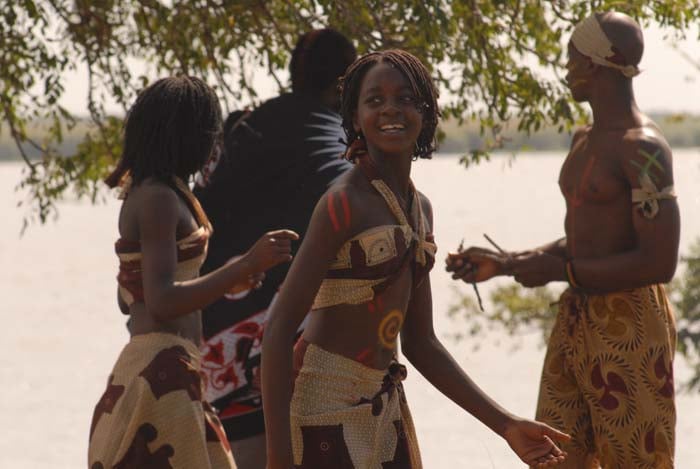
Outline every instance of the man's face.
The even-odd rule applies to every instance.
[[[567,71],[565,78],[567,85],[571,92],[573,99],[578,102],[588,101],[590,97],[591,82],[595,68],[591,60],[582,54],[569,41],[568,50],[568,60],[566,65]]]

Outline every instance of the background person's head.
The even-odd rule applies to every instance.
[[[598,87],[610,87],[629,86],[630,80],[639,73],[638,67],[644,51],[644,43],[641,29],[634,19],[622,13],[614,12],[594,13],[579,23],[575,28],[568,46],[568,56],[566,80],[575,101],[589,101]]]
[[[214,91],[199,78],[182,75],[160,79],[141,91],[127,114],[124,125],[123,151],[117,167],[105,180],[110,187],[116,187],[127,173],[135,185],[148,178],[169,181],[174,175],[185,180],[202,168],[220,139],[222,120],[219,101]]]
[[[294,94],[310,96],[320,100],[328,107],[336,110],[339,106],[339,99],[337,89],[338,79],[342,77],[348,67],[357,57],[356,49],[350,40],[340,33],[330,28],[309,31],[300,36],[293,51],[289,67],[292,85],[292,90]]]
[[[421,129],[416,141],[413,153],[413,157],[430,158],[435,149],[435,133],[440,114],[437,102],[438,94],[428,70],[420,60],[406,51],[394,49],[366,54],[355,61],[348,69],[342,81],[341,90],[341,114],[343,121],[343,126],[351,148],[347,154],[348,159],[354,159],[353,145],[362,144],[363,136],[357,122],[358,103],[363,82],[369,71],[379,64],[387,64],[399,72],[405,80],[412,95],[412,104],[422,117]]]

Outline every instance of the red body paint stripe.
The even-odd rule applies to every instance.
[[[357,355],[355,359],[358,362],[362,363],[366,363],[371,355],[372,350],[368,348],[364,350]]]
[[[334,205],[334,197],[333,193],[328,193],[328,210],[334,230],[334,231],[338,232],[340,230],[340,226],[337,217]]]
[[[350,228],[350,224],[351,220],[349,204],[345,191],[341,191],[340,194],[344,215],[344,220],[345,226],[346,228]]]
[[[580,194],[587,183],[597,158],[597,154],[593,154],[588,160],[578,187],[574,191],[574,196],[572,202],[571,224],[570,247],[572,256],[576,256],[576,242],[575,238],[576,220],[576,208],[580,207],[583,203],[583,199]]]

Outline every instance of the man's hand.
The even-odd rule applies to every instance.
[[[552,281],[567,280],[566,271],[566,263],[563,258],[540,251],[530,251],[519,255],[514,258],[512,264],[512,274],[517,282],[526,287],[535,287],[542,286]]]
[[[475,247],[471,247],[466,250],[462,251],[448,253],[446,260],[446,270],[453,273],[452,279],[461,279],[467,283],[483,282],[495,276],[502,275],[507,275],[509,270],[510,256],[506,255],[483,248]]]
[[[558,447],[554,442],[566,442],[570,440],[570,436],[539,422],[515,419],[508,423],[503,432],[503,436],[511,448],[523,462],[533,467],[542,468],[556,466],[565,460],[567,454]]]

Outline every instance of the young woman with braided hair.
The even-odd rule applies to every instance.
[[[404,51],[392,50],[364,55],[348,69],[342,83],[342,122],[350,143],[346,157],[356,164],[320,199],[301,247],[270,314],[263,343],[263,394],[267,430],[268,468],[422,468],[415,432],[401,383],[407,370],[396,361],[399,332],[404,355],[435,387],[504,438],[523,461],[539,468],[555,465],[566,457],[551,440],[566,440],[567,436],[545,425],[515,417],[496,404],[471,381],[438,340],[433,331],[431,289],[428,273],[433,264],[436,249],[432,234],[432,210],[429,200],[415,189],[410,179],[411,164],[415,158],[431,158],[439,114],[437,94],[427,69],[416,57]],[[294,345],[294,333],[308,310],[312,310],[302,338]]]
[[[115,247],[119,258],[118,297],[121,309],[130,316],[131,339],[122,351],[108,380],[107,388],[95,408],[89,436],[88,468],[95,469],[138,467],[143,468],[235,468],[224,430],[212,409],[202,397],[198,346],[202,332],[200,309],[243,281],[259,283],[265,270],[291,259],[289,242],[297,237],[294,232],[284,230],[264,234],[242,258],[199,278],[199,269],[206,253],[212,226],[185,181],[201,168],[217,146],[221,130],[221,112],[216,94],[202,80],[184,75],[158,80],[141,92],[127,115],[124,130],[124,148],[116,170],[105,180],[110,187],[122,186],[123,202],[119,217],[119,238]]]

